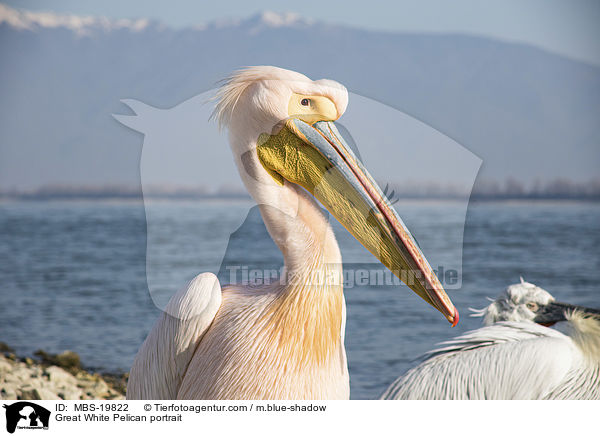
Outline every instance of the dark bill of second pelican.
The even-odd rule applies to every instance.
[[[332,121],[318,121],[310,124],[296,118],[288,118],[277,133],[270,135],[264,134],[258,139],[257,152],[260,162],[276,181],[283,185],[283,179],[301,186],[308,191],[364,246],[419,296],[442,313],[453,326],[457,324],[459,315],[415,240],[380,188],[345,141]]]
[[[579,312],[585,315],[590,315],[600,317],[600,309],[595,309],[561,302],[553,301],[547,304],[537,306],[536,315],[533,320],[535,322],[542,325],[549,326],[562,321],[567,321],[567,317],[570,313]]]

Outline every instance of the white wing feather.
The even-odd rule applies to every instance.
[[[211,273],[204,273],[197,276],[184,288],[175,294],[168,303],[166,310],[156,323],[136,355],[130,374],[127,389],[127,399],[160,400],[176,399],[179,386],[198,344],[215,317],[221,303],[221,286],[216,276]]]
[[[500,322],[488,327],[481,328],[440,344],[440,348],[431,351],[425,355],[426,360],[395,381],[383,395],[381,399],[543,399],[550,395],[561,383],[581,358],[581,354],[571,339],[567,336],[555,330],[530,323]]]

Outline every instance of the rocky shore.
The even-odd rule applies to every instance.
[[[0,400],[55,400],[124,399],[128,374],[102,374],[88,371],[82,368],[79,356],[75,352],[67,351],[57,355],[47,353],[41,350],[34,353],[35,357],[16,357],[13,349],[0,341]]]

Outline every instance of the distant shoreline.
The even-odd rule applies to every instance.
[[[522,183],[510,180],[504,185],[483,181],[474,185],[473,190],[451,185],[404,183],[386,184],[392,204],[397,200],[470,200],[475,202],[498,201],[536,201],[540,200],[551,201],[577,201],[600,202],[600,180],[594,180],[587,183],[578,183],[558,179],[543,185],[537,184],[527,187]],[[52,184],[29,189],[17,188],[0,188],[0,200],[27,201],[80,200],[92,201],[99,200],[205,200],[252,200],[248,193],[237,186],[225,186],[213,190],[203,186],[186,186],[152,185],[143,187],[128,185],[84,185]]]
[[[0,195],[0,201],[31,202],[76,201],[140,201],[147,200],[170,201],[204,201],[208,200],[225,201],[250,201],[251,197],[247,195],[152,195],[141,196],[143,195],[100,194],[96,195],[74,194],[64,195],[60,194],[44,195],[30,194],[8,195]],[[600,196],[595,196],[576,195],[572,196],[564,195],[524,195],[520,196],[512,195],[480,195],[474,194],[469,197],[456,195],[452,196],[427,196],[423,195],[405,196],[397,196],[394,200],[403,201],[457,201],[467,199],[472,202],[534,201],[579,202],[600,202]]]

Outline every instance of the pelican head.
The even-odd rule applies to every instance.
[[[549,326],[561,321],[566,321],[569,313],[577,311],[586,314],[599,314],[598,310],[556,301],[550,293],[532,283],[526,282],[522,277],[520,283],[511,285],[495,300],[486,308],[479,310],[473,310],[475,316],[482,316],[485,325],[490,325],[500,321],[512,321],[516,322],[529,321],[544,325]]]
[[[332,80],[312,80],[299,73],[273,67],[259,66],[240,70],[230,77],[218,92],[215,115],[221,126],[228,127],[230,144],[243,182],[260,207],[268,231],[282,251],[287,269],[299,269],[306,263],[307,253],[301,246],[310,245],[315,252],[320,252],[330,262],[342,262],[330,227],[316,200],[330,212],[353,236],[417,294],[438,310],[454,325],[459,321],[458,313],[414,239],[380,188],[348,145],[336,127],[335,121],[342,116],[348,103],[348,93],[344,86]]]

